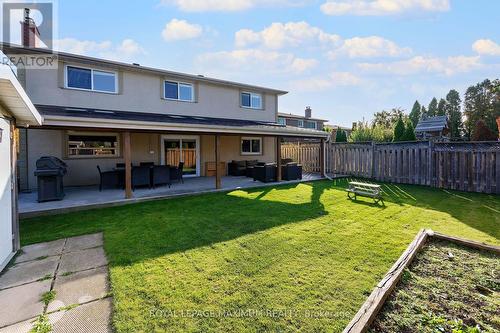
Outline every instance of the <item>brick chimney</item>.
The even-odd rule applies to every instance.
[[[305,118],[311,118],[312,112],[312,110],[310,106],[306,106],[305,111]]]
[[[29,7],[24,9],[23,21],[21,21],[22,37],[22,46],[28,48],[35,48],[37,43],[35,38],[40,36],[39,31],[34,21],[30,16],[30,11]]]

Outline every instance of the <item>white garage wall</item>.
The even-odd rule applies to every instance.
[[[10,258],[13,252],[12,233],[12,207],[11,176],[10,125],[10,122],[0,116],[0,128],[2,131],[2,138],[0,144],[0,225],[0,272],[4,267],[4,266]]]

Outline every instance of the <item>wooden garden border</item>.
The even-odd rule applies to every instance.
[[[500,246],[495,246],[443,234],[437,233],[429,229],[422,229],[416,236],[412,242],[384,277],[377,285],[360,309],[350,322],[345,328],[343,333],[359,333],[366,332],[380,310],[387,298],[396,286],[402,275],[405,268],[406,269],[426,242],[431,237],[482,250],[492,251],[500,254]]]

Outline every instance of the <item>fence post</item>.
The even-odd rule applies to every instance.
[[[375,178],[375,146],[376,148],[374,140],[373,142],[372,140],[371,144],[371,148],[372,152],[371,157],[371,178]]]
[[[429,144],[428,161],[429,165],[428,166],[428,172],[429,186],[433,187],[433,171],[434,167],[433,162],[433,148],[434,146],[432,140],[429,140]]]

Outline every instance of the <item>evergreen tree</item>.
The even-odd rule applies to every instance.
[[[463,128],[461,108],[461,100],[458,91],[452,89],[446,96],[446,114],[448,117],[450,124],[451,139],[455,139],[460,138]]]
[[[423,107],[422,105],[421,114],[420,118],[422,119],[426,119],[428,117],[428,113],[424,105]]]
[[[438,111],[438,103],[436,98],[434,97],[429,104],[427,112],[428,116],[431,117],[436,116]]]
[[[416,137],[414,129],[414,127],[411,121],[407,121],[405,125],[405,129],[403,142],[404,141],[416,141]]]
[[[437,109],[437,113],[436,115],[440,116],[444,116],[446,113],[446,99],[445,101],[442,97],[439,101]]]
[[[416,100],[411,111],[409,115],[410,120],[411,120],[413,127],[416,127],[420,118],[421,114],[421,107],[420,103]]]
[[[345,131],[339,128],[336,132],[335,142],[347,142],[347,136]]]
[[[394,128],[394,132],[393,141],[395,142],[402,141],[404,140],[405,132],[405,126],[402,117],[400,117],[396,123],[395,127]]]

